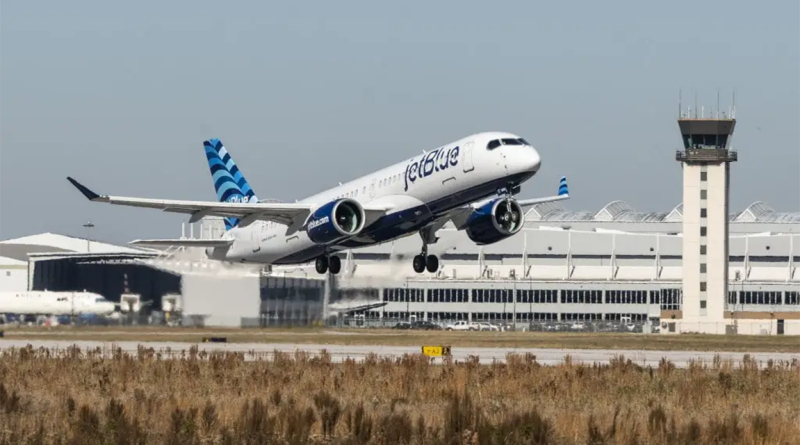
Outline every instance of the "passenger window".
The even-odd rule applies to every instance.
[[[500,146],[500,141],[498,140],[493,140],[489,142],[487,146],[487,150],[492,150]]]

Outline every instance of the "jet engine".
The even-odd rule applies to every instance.
[[[306,224],[306,231],[310,239],[317,244],[330,244],[344,238],[356,235],[364,228],[366,218],[363,207],[355,200],[346,198],[332,201],[316,209],[309,217]]]
[[[466,231],[469,238],[478,245],[486,245],[500,241],[519,232],[523,226],[524,215],[521,207],[514,198],[501,198],[490,202],[476,209],[469,217],[466,224]]]

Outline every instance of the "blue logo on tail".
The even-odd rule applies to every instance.
[[[567,181],[565,176],[561,176],[558,191],[558,196],[569,195],[568,186]]]
[[[247,203],[251,202],[256,203],[258,199],[247,181],[220,140],[215,138],[204,142],[205,152],[219,202]],[[224,218],[226,230],[230,230],[238,224],[239,218]]]

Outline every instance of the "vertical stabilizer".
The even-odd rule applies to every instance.
[[[249,184],[222,143],[219,139],[214,138],[204,142],[205,151],[213,181],[217,198],[221,202],[258,202],[257,198]],[[230,230],[238,224],[239,218],[224,218],[226,230]]]

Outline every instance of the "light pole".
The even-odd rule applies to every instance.
[[[95,227],[93,223],[90,221],[84,224],[83,223],[83,227],[87,229],[87,253],[91,252],[90,251],[90,232],[93,227]]]
[[[513,301],[513,322],[512,327],[513,325],[513,331],[516,331],[517,321],[517,311],[516,307],[517,299],[516,276],[516,274],[513,278],[513,291],[512,295]]]

